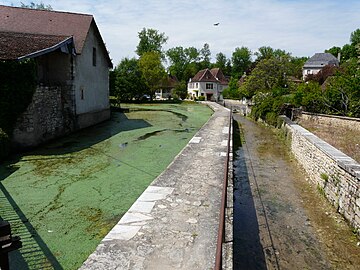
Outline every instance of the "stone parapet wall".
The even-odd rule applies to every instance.
[[[296,124],[286,117],[280,116],[284,121],[283,128],[286,132],[288,137],[291,141],[291,150],[318,189],[329,201],[348,221],[357,231],[360,238],[360,164],[351,158],[322,140],[307,130]]]
[[[343,127],[360,132],[360,118],[355,118],[339,116],[321,114],[317,114],[306,112],[301,112],[295,115],[296,119],[296,121],[307,120],[317,123],[317,124],[329,126],[336,128],[340,128]]]

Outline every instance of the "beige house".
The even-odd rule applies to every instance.
[[[11,7],[0,5],[0,60],[7,61],[22,61],[28,59],[34,59],[37,66],[37,74],[38,86],[34,94],[32,103],[18,121],[13,136],[14,143],[21,147],[33,146],[45,141],[100,122],[110,118],[109,91],[109,69],[113,65],[94,19],[92,15]]]
[[[201,96],[205,96],[205,100],[212,101],[219,101],[223,100],[222,93],[224,89],[228,87],[229,80],[227,79],[219,68],[214,68],[210,70],[208,69],[200,70],[193,78],[189,80],[188,85],[188,94],[191,99],[196,99]]]

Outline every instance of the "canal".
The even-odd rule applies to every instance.
[[[356,236],[352,233],[351,229],[342,218],[317,191],[307,180],[305,174],[290,154],[284,140],[281,135],[272,129],[253,122],[238,114],[234,114],[234,245],[234,269],[359,269],[360,261],[360,250]]]

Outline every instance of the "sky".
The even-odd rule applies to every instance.
[[[356,0],[224,0],[123,0],[43,0],[44,5],[50,4],[54,10],[89,14],[93,15],[109,52],[114,65],[118,65],[121,60],[126,57],[136,57],[135,50],[139,41],[138,34],[143,28],[152,28],[164,33],[169,38],[164,46],[164,50],[178,46],[187,47],[191,46],[201,49],[205,43],[209,44],[213,61],[217,53],[222,52],[229,58],[236,47],[246,46],[254,53],[260,46],[270,46],[275,49],[281,49],[289,52],[294,56],[311,56],[316,52],[321,52],[336,45],[340,47],[349,42],[350,34],[360,26],[360,1]],[[0,0],[0,4],[20,6],[22,2],[27,4],[32,1]],[[32,0],[39,4],[41,1]],[[219,23],[218,27],[213,25]]]

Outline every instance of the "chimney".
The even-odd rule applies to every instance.
[[[342,53],[338,52],[337,58],[340,64],[341,57],[341,54]]]

